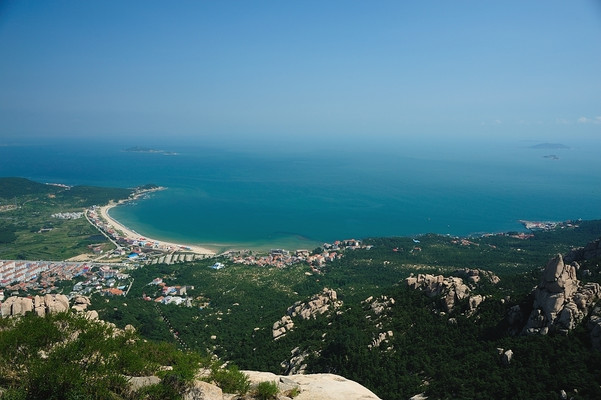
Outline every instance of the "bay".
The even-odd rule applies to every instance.
[[[271,146],[244,148],[165,140],[155,143],[109,140],[62,139],[50,141],[4,143],[0,148],[0,175],[5,176],[23,176],[37,181],[124,187],[153,183],[169,188],[136,202],[113,209],[110,214],[124,224],[150,237],[191,244],[202,244],[217,248],[312,248],[326,241],[374,236],[401,236],[434,233],[458,235],[523,229],[518,220],[543,220],[592,219],[601,217],[601,163],[594,144],[570,143],[570,149],[532,149],[528,141],[443,141],[428,143],[417,140],[387,143],[310,145],[295,147]],[[166,152],[132,152],[123,150],[134,145],[152,147]],[[553,153],[560,159],[544,158]]]

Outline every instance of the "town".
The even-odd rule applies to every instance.
[[[112,262],[99,262],[100,260],[82,262],[52,261],[0,260],[0,303],[9,296],[57,293],[67,294],[69,298],[96,293],[106,296],[127,296],[133,282],[127,271],[151,264],[171,264],[189,262],[208,257],[189,253],[177,253],[178,249],[173,249],[171,253],[153,252],[156,248],[146,246],[143,241],[122,240],[117,234],[112,238],[119,240],[120,245],[113,251],[106,253],[111,257],[120,257]],[[372,246],[362,244],[360,240],[351,239],[326,243],[312,252],[308,250],[297,250],[293,252],[283,249],[273,249],[266,254],[258,253],[248,250],[231,250],[215,257],[223,261],[217,261],[209,267],[217,271],[227,267],[223,262],[259,267],[269,267],[282,268],[299,263],[307,263],[314,273],[320,273],[320,268],[326,264],[342,257],[345,250],[365,249],[369,250]],[[185,296],[188,289],[193,289],[193,285],[169,286],[160,278],[155,278],[149,285],[157,288],[148,290],[153,296],[144,294],[144,300],[167,304],[192,306],[192,299]],[[95,225],[100,229],[102,222],[97,221]],[[194,304],[198,304],[200,299],[195,299]],[[201,301],[200,306],[206,305]]]

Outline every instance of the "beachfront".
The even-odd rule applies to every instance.
[[[170,252],[179,251],[184,250],[188,252],[204,255],[216,255],[215,251],[200,246],[167,242],[145,236],[128,228],[110,216],[109,211],[114,207],[135,199],[147,193],[166,189],[162,187],[144,190],[136,193],[134,197],[130,199],[117,202],[111,202],[106,205],[88,210],[86,214],[90,222],[103,233],[116,240],[124,238],[127,242],[146,245],[147,243],[152,249]]]

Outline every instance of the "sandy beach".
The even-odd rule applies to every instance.
[[[151,238],[141,233],[136,232],[130,229],[111,217],[109,214],[110,209],[124,203],[130,200],[123,200],[116,203],[115,202],[111,202],[105,206],[99,207],[98,211],[100,215],[113,230],[120,231],[127,239],[138,240],[143,237],[147,241],[159,243],[159,247],[163,250],[169,251],[170,250],[184,250],[198,254],[209,255],[216,255],[215,251],[196,245],[190,245],[182,243],[173,243]]]

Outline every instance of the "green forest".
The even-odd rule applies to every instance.
[[[508,310],[515,305],[532,305],[531,292],[539,281],[542,269],[554,255],[585,244],[601,236],[601,221],[580,221],[578,227],[536,232],[530,239],[518,239],[509,234],[469,238],[469,245],[458,244],[456,238],[437,235],[423,235],[418,245],[410,238],[376,238],[364,240],[373,248],[345,251],[341,259],[328,264],[317,274],[308,265],[300,264],[281,269],[233,264],[223,258],[226,268],[219,270],[208,268],[215,260],[179,264],[146,266],[133,272],[135,283],[127,298],[96,298],[94,302],[102,318],[120,325],[133,324],[146,338],[171,342],[181,347],[214,354],[245,369],[286,373],[295,354],[304,354],[305,372],[328,372],[342,375],[363,384],[383,399],[405,399],[422,392],[431,398],[525,398],[540,399],[557,398],[563,389],[574,398],[601,398],[601,354],[591,348],[588,332],[582,325],[568,335],[528,336],[510,335],[505,321]],[[450,313],[443,313],[441,300],[408,288],[404,281],[410,274],[429,273],[449,276],[462,267],[493,271],[501,280],[495,285],[485,282],[475,287],[471,293],[485,295],[486,299],[474,315],[467,315],[467,301],[462,302]],[[286,314],[289,307],[321,292],[325,288],[335,289],[342,304],[337,310],[306,320],[295,318],[293,329],[277,340],[272,339],[272,325]],[[156,288],[148,284],[158,276],[168,285],[191,285],[187,295],[209,303],[201,308],[159,304],[142,300],[142,295],[155,296]],[[393,298],[395,304],[377,316],[365,301],[369,296]],[[590,260],[582,267],[591,270],[590,281],[599,281],[599,260]],[[511,349],[516,355],[510,365],[503,364],[498,348]],[[390,331],[395,334],[378,347],[369,347],[379,333]]]

